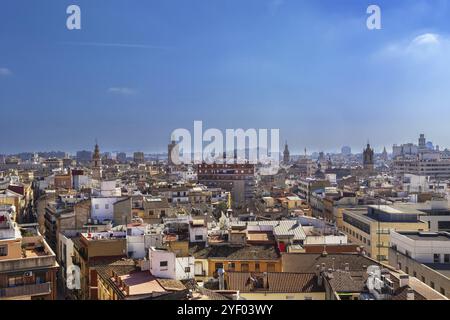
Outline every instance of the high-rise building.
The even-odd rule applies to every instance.
[[[134,152],[133,157],[133,161],[137,164],[141,164],[145,163],[145,159],[144,154],[143,152]]]
[[[244,205],[249,200],[253,199],[254,197],[256,181],[255,174],[255,168],[254,164],[231,164],[226,163],[222,164],[201,164],[197,166],[198,182],[208,187],[215,188],[221,188],[227,191],[231,192],[232,199],[234,206]]]
[[[126,153],[122,152],[118,152],[116,156],[116,160],[120,163],[124,163],[128,160],[127,159]]]

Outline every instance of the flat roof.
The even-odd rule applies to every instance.
[[[398,232],[397,230],[398,233],[411,239],[417,241],[450,241],[450,234],[445,232],[435,233],[437,232]]]

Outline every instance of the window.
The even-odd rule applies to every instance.
[[[190,273],[190,267],[185,267],[185,273]]]
[[[9,278],[8,279],[8,287],[13,287],[23,285],[23,277],[21,276],[13,276]]]
[[[154,210],[149,210],[149,215],[154,215]]]
[[[215,270],[217,273],[218,269],[223,269],[223,263],[215,263]]]
[[[450,263],[450,254],[444,254],[444,263]]]
[[[259,263],[255,263],[255,272],[260,272],[260,264]]]
[[[413,276],[417,278],[417,272],[415,270],[413,273]]]
[[[203,239],[203,235],[195,235],[195,240],[198,241],[202,241]]]
[[[167,268],[168,266],[168,261],[160,261],[160,268]]]
[[[433,257],[433,262],[436,263],[440,263],[440,254],[434,254]]]
[[[405,273],[409,274],[409,267],[406,266],[405,269]]]
[[[95,206],[94,206],[97,211],[99,208],[99,204],[95,204]]]
[[[109,210],[107,209],[109,209],[109,204],[105,204],[105,209]]]
[[[424,283],[426,283],[426,280],[424,276],[421,276],[421,281]]]
[[[430,282],[430,287],[434,289],[435,287],[435,285],[433,281]]]
[[[446,293],[444,288],[440,287],[440,293],[443,295],[447,294]]]
[[[249,264],[247,263],[242,263],[241,266],[241,271],[244,272],[248,272],[249,270]]]
[[[229,263],[228,266],[229,271],[234,271],[235,269],[235,263]]]
[[[3,245],[1,246],[0,247],[0,256],[7,256],[8,254],[8,249],[7,245]]]

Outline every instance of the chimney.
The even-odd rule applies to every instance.
[[[263,274],[263,283],[264,289],[268,289],[268,274],[269,273],[265,272]]]
[[[400,275],[400,279],[399,286],[402,287],[409,286],[409,275],[402,275],[404,274]]]
[[[410,287],[407,292],[407,296],[406,300],[415,300],[415,296],[414,292]]]
[[[224,274],[225,272],[223,268],[219,268],[221,269],[218,269],[219,281],[219,290],[225,290],[224,285]]]

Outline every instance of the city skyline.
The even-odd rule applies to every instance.
[[[96,137],[104,150],[164,152],[171,133],[175,128],[190,128],[193,120],[203,120],[208,128],[280,128],[280,141],[287,140],[293,153],[302,153],[305,148],[312,151],[339,151],[342,145],[349,145],[355,151],[363,148],[368,138],[376,150],[413,141],[421,131],[444,148],[450,145],[450,139],[444,129],[450,112],[447,106],[450,97],[447,89],[449,81],[450,25],[447,19],[450,9],[446,1],[376,1],[382,12],[382,30],[366,29],[366,8],[372,2],[267,0],[242,2],[238,1],[197,1],[189,4],[182,1],[137,1],[131,6],[122,1],[76,1],[82,12],[82,29],[69,31],[65,27],[67,1],[56,4],[21,1],[5,4],[0,14],[1,57],[0,62],[0,104],[4,118],[21,120],[10,124],[10,135],[3,141],[0,153],[14,153],[37,150],[88,150]],[[21,10],[24,3],[29,10]]]

